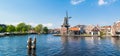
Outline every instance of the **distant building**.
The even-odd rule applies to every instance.
[[[94,27],[91,31],[91,35],[100,35],[100,29],[98,27]]]
[[[68,13],[66,11],[66,17],[64,17],[64,20],[62,25],[61,26],[61,31],[60,29],[61,35],[67,35],[69,30],[70,24],[69,26],[68,19],[72,17],[68,17]]]
[[[54,33],[54,29],[50,29],[49,28],[48,33],[53,34]]]
[[[86,33],[85,30],[86,26],[84,25],[75,25],[77,26],[73,26],[79,28],[80,34],[85,34]]]
[[[112,35],[114,35],[118,34],[119,31],[120,33],[120,21],[118,21],[114,23],[112,27]]]
[[[54,30],[53,28],[53,33],[56,34],[60,34],[61,29],[59,28],[55,28]]]
[[[83,25],[75,25],[77,26],[70,27],[69,30],[69,34],[72,35],[76,35],[85,34],[86,32],[85,31],[85,27],[87,26]]]
[[[60,31],[61,35],[66,35],[68,32],[68,27],[70,27],[66,24],[65,23],[65,19],[64,22],[62,26],[61,25],[61,30]]]
[[[97,24],[97,26],[91,25],[87,25],[85,28],[85,30],[86,34],[95,35],[100,35],[100,28]]]
[[[63,27],[61,27],[60,32],[62,35],[67,34],[67,28]]]
[[[110,26],[102,26],[101,29],[102,32],[105,33],[106,36],[112,35],[112,27]]]
[[[31,33],[36,33],[35,30],[32,29],[27,32]]]
[[[85,28],[86,35],[87,34],[91,34],[92,29],[96,26],[92,25],[87,25]]]
[[[80,35],[80,28],[78,27],[72,27],[70,28],[69,29],[69,34],[72,35]]]

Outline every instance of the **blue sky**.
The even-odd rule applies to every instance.
[[[15,25],[21,22],[26,22],[24,23],[30,24],[34,26],[38,24],[42,24],[49,27],[50,28],[55,28],[60,27],[63,21],[63,18],[65,17],[65,13],[67,9],[69,13],[69,16],[73,17],[69,20],[69,24],[72,26],[79,24],[85,24],[85,25],[89,24],[98,25],[96,24],[101,25],[112,25],[115,21],[120,20],[120,0],[0,0],[0,23],[3,24],[11,24]]]

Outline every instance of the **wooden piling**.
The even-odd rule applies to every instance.
[[[28,55],[36,56],[36,39],[35,37],[33,41],[32,42],[32,38],[28,38],[27,45],[28,51]]]
[[[28,38],[28,42],[27,40],[28,45],[27,46],[28,50],[29,50],[33,49],[31,48],[32,44],[32,38]]]
[[[33,49],[32,52],[32,56],[36,56],[36,50]]]
[[[36,47],[36,36],[33,41],[32,49],[34,49],[35,51]]]

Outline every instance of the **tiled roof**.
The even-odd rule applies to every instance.
[[[91,30],[94,31],[101,31],[96,27],[95,27]]]
[[[76,27],[72,27],[68,30],[77,31],[81,30],[80,29]]]
[[[111,26],[105,26],[102,28],[111,28]]]

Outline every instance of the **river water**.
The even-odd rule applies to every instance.
[[[120,38],[114,37],[103,37],[105,38],[97,37],[66,37],[54,36],[51,34],[42,34],[40,35],[30,35],[14,36],[9,36],[1,37],[0,40],[0,56],[28,56],[31,54],[28,54],[27,47],[26,48],[27,44],[28,37],[34,38],[35,36],[37,39],[37,43],[36,48],[37,48],[34,53],[34,55],[32,53],[32,56],[116,56],[120,56]]]

